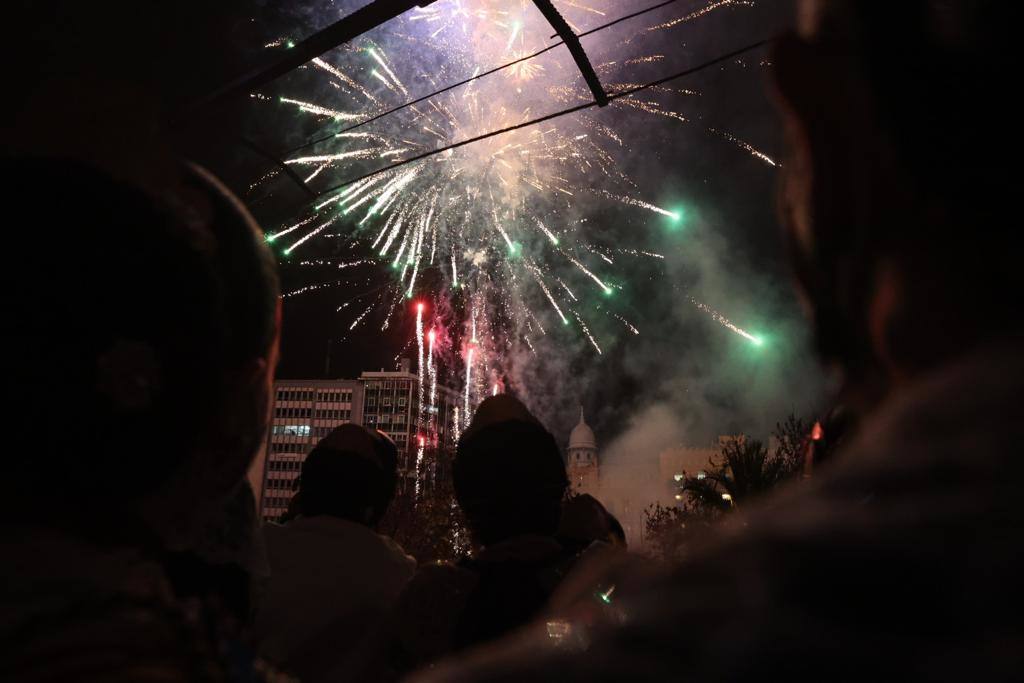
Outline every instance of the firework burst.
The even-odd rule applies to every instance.
[[[546,335],[541,308],[549,310],[601,355],[602,347],[586,321],[587,301],[596,301],[634,336],[640,331],[623,316],[607,309],[607,298],[619,289],[615,258],[664,259],[637,244],[612,251],[590,244],[580,207],[606,203],[659,220],[680,220],[678,212],[656,205],[616,164],[616,154],[625,149],[621,135],[584,112],[552,122],[517,129],[426,157],[432,150],[532,120],[542,103],[576,104],[589,98],[568,55],[553,53],[548,61],[525,60],[498,74],[410,105],[383,119],[387,125],[356,126],[425,93],[505,61],[518,60],[549,43],[550,28],[528,2],[439,0],[400,19],[391,39],[362,39],[329,56],[313,60],[303,71],[322,79],[319,98],[297,90],[253,98],[262,105],[285,107],[321,125],[318,141],[285,158],[286,165],[303,171],[306,182],[318,181],[322,195],[303,216],[266,236],[287,256],[307,250],[315,252],[331,227],[361,257],[350,264],[375,264],[389,268],[390,282],[356,306],[350,329],[369,323],[375,310],[384,312],[380,329],[387,329],[396,311],[414,311],[419,370],[418,429],[423,430],[436,393],[435,327],[447,323],[446,339],[457,339],[463,373],[462,428],[467,424],[476,402],[505,385],[499,380],[508,350],[520,342],[535,353],[531,338]],[[615,2],[596,7],[572,1],[562,8],[570,24],[614,13]],[[646,114],[688,120],[655,102],[619,100]],[[697,11],[651,28],[656,30],[696,18],[732,2],[714,2]],[[452,314],[448,319],[426,318],[422,301],[433,301]],[[621,67],[660,62],[664,56],[652,53],[621,61]],[[628,87],[624,79],[608,79],[609,93]],[[756,157],[760,152],[736,138],[731,141]],[[527,83],[544,97],[526,96],[520,88]],[[407,160],[411,162],[371,173],[372,169]],[[404,52],[392,59],[391,52],[416,49],[416,59]],[[716,320],[754,340],[723,318]],[[692,93],[662,87],[659,92]],[[616,64],[601,67],[602,77]]]

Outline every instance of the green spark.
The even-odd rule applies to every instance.
[[[687,213],[683,207],[675,207],[669,211],[670,215],[667,217],[669,222],[668,228],[671,230],[679,229],[684,221]]]

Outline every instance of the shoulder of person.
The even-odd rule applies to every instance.
[[[468,598],[478,584],[479,578],[476,573],[448,562],[435,562],[420,566],[399,598],[396,607],[396,612],[401,615],[398,620],[415,629],[433,630],[437,627],[454,623],[455,618],[462,610]]]
[[[438,593],[442,592],[452,596],[457,596],[470,593],[479,581],[478,573],[469,568],[450,562],[439,561],[420,565],[416,571],[405,592],[411,597],[417,594]]]
[[[433,562],[419,567],[401,594],[388,617],[386,626],[387,656],[392,665],[403,671],[410,671],[452,650],[458,619],[478,582],[477,573],[448,562]]]
[[[394,560],[402,569],[407,571],[409,576],[413,575],[417,568],[417,562],[415,558],[408,554],[400,544],[392,538],[383,534],[377,534],[382,541],[384,546]]]

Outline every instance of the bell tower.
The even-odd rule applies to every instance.
[[[569,478],[571,489],[576,493],[589,493],[596,496],[599,483],[599,469],[596,440],[593,431],[585,421],[582,407],[581,406],[579,423],[574,427],[570,435],[567,456],[567,474]]]

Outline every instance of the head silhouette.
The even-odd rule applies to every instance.
[[[797,276],[809,304],[821,353],[847,371],[848,382],[868,394],[916,376],[980,345],[1020,335],[1022,317],[1018,304],[1022,281],[1005,223],[1013,193],[1004,160],[1015,153],[1002,133],[1015,127],[1011,111],[998,98],[1015,76],[1010,37],[1012,4],[990,0],[907,0],[892,4],[849,0],[801,0],[798,30],[778,41],[773,56],[775,84],[786,122],[790,155],[783,172],[782,209]]]
[[[303,465],[297,506],[298,512],[304,516],[329,515],[375,528],[394,497],[397,479],[397,447],[386,435],[352,424],[346,424],[335,429],[310,452]]]
[[[456,496],[477,541],[486,546],[514,536],[528,534],[555,535],[562,511],[560,507],[568,482],[560,452],[553,437],[519,401],[507,394],[486,399],[481,403],[469,427],[460,439],[453,467],[453,477]]]
[[[6,159],[9,220],[25,229],[13,231],[8,246],[18,255],[4,271],[8,291],[19,291],[4,316],[5,375],[19,398],[24,422],[15,441],[23,455],[12,464],[36,512],[84,520],[95,514],[132,517],[142,501],[173,486],[197,502],[227,494],[241,480],[265,432],[278,328],[275,266],[250,215],[227,190],[200,168],[186,168],[183,186],[162,196],[152,196],[82,164],[61,159]],[[54,193],[60,194],[63,209],[52,206]]]

